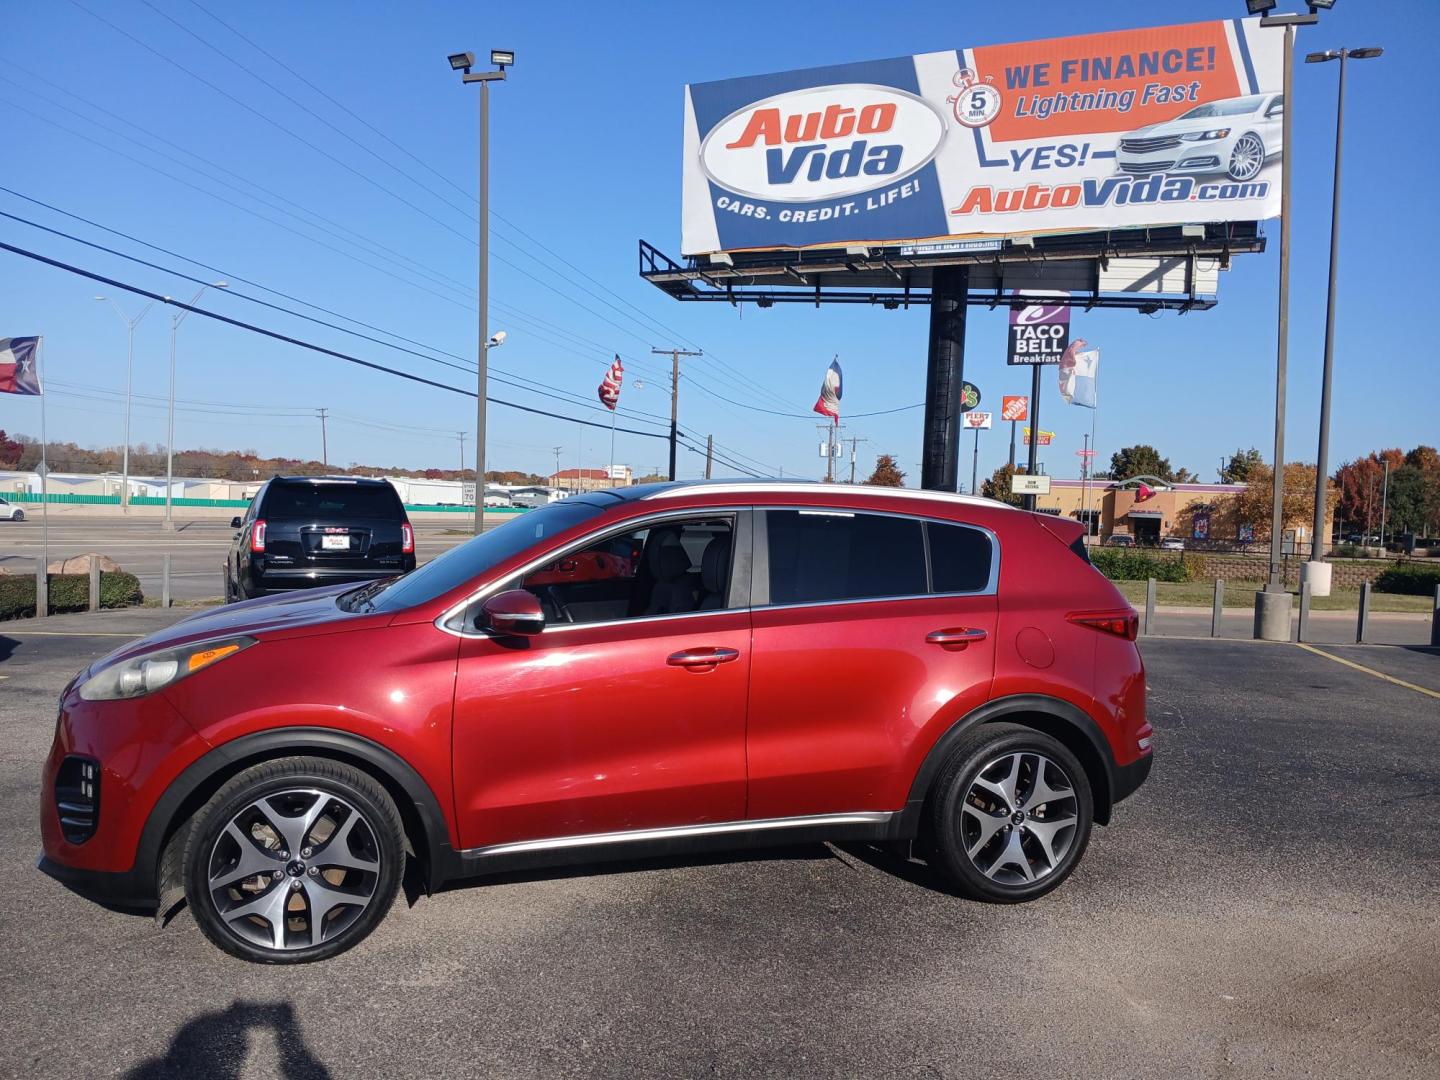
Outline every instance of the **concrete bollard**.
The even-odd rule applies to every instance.
[[[1357,644],[1364,644],[1368,635],[1368,626],[1371,586],[1370,582],[1366,581],[1362,583],[1360,591],[1359,608],[1357,623],[1356,640]]]
[[[1156,601],[1156,579],[1150,577],[1147,582],[1145,607],[1142,633],[1146,636],[1150,636],[1153,632]]]
[[[161,607],[168,609],[171,605],[171,554],[166,552],[163,556]]]
[[[1217,578],[1214,583],[1214,594],[1212,610],[1212,618],[1211,635],[1213,639],[1221,636],[1223,622],[1224,580]]]
[[[1440,585],[1436,585],[1430,640],[1430,646],[1440,648]]]
[[[89,568],[89,610],[93,612],[100,610],[101,603],[100,576],[100,564],[97,558],[91,557]]]
[[[46,564],[43,559],[36,559],[36,583],[35,587],[36,601],[36,617],[48,617],[48,576]]]
[[[1315,584],[1309,579],[1302,581],[1300,595],[1299,617],[1297,626],[1296,637],[1296,642],[1305,642],[1309,636],[1309,620]]]
[[[1291,614],[1293,606],[1293,596],[1282,588],[1273,591],[1268,588],[1255,594],[1254,633],[1255,639],[1285,642],[1291,641]]]

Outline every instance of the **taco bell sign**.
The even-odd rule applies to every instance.
[[[1011,309],[1009,316],[1009,331],[1008,364],[1024,366],[1042,364],[1058,364],[1069,344],[1069,307],[1065,305],[1037,303]]]

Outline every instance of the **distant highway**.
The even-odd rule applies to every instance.
[[[94,552],[110,556],[125,570],[138,576],[146,597],[160,597],[163,557],[168,551],[172,556],[171,588],[174,599],[217,598],[222,595],[222,569],[233,533],[227,519],[180,520],[174,533],[162,531],[155,517],[129,519],[116,515],[85,517],[69,514],[49,525],[49,561]],[[22,523],[0,522],[0,569],[14,574],[33,574],[35,561],[41,555],[41,522],[34,516]],[[471,517],[457,514],[453,523],[415,522],[417,557],[422,563],[470,538]],[[487,529],[509,520],[509,516],[492,515],[485,520]]]

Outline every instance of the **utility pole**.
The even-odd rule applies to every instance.
[[[555,469],[551,479],[552,481],[551,487],[558,488],[559,484],[560,462],[563,447],[559,446],[551,447],[555,457]]]
[[[322,464],[328,471],[328,449],[327,428],[328,408],[316,408],[316,415],[321,420],[322,434]]]
[[[826,462],[826,468],[825,483],[834,483],[834,461],[837,455],[838,449],[836,438],[838,425],[831,423],[827,424],[816,424],[817,432],[823,436]]]
[[[706,480],[711,479],[712,475],[713,449],[713,434],[707,435],[705,469],[704,476]]]
[[[651,352],[658,355],[670,355],[672,359],[671,400],[671,416],[669,440],[669,478],[672,482],[676,479],[677,459],[679,362],[681,357],[698,357],[704,354],[702,350],[690,351],[677,348],[666,349],[652,347]]]
[[[488,350],[491,346],[488,321],[489,188],[489,94],[491,82],[505,81],[507,67],[515,61],[513,52],[492,49],[489,59],[499,70],[471,73],[475,57],[470,53],[457,53],[447,57],[452,69],[462,71],[462,83],[479,83],[479,116],[478,217],[478,323],[476,425],[475,453],[476,461],[476,497],[474,531],[478,536],[483,530],[488,368]]]
[[[460,452],[459,457],[460,465],[459,470],[462,477],[465,466],[465,450],[464,446],[466,434],[463,430],[456,433],[459,441]]]
[[[859,442],[864,441],[869,442],[868,438],[858,437],[851,436],[850,482],[852,484],[856,483],[857,446]]]

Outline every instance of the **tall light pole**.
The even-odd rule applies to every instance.
[[[475,451],[476,463],[476,496],[474,530],[477,535],[483,530],[486,430],[486,405],[488,374],[488,348],[504,340],[492,341],[488,328],[489,107],[489,83],[506,79],[506,68],[514,63],[514,52],[492,49],[489,60],[498,69],[490,72],[471,72],[475,62],[474,54],[469,52],[451,54],[448,58],[452,70],[461,71],[463,83],[480,83],[479,126],[478,245],[478,326],[477,349],[478,356]]]
[[[1311,555],[1311,561],[1304,567],[1305,577],[1310,583],[1312,596],[1329,596],[1331,589],[1331,569],[1323,560],[1328,539],[1325,523],[1328,488],[1328,453],[1331,401],[1339,238],[1343,125],[1346,65],[1348,59],[1367,59],[1380,56],[1383,50],[1377,46],[1355,49],[1330,50],[1307,54],[1306,63],[1321,63],[1336,59],[1340,61],[1337,96],[1335,154],[1332,199],[1328,297],[1327,301],[1321,403]]]
[[[1319,20],[1312,7],[1308,14],[1263,15],[1261,27],[1284,26],[1281,206],[1281,229],[1279,266],[1274,452],[1272,486],[1272,514],[1268,579],[1264,590],[1257,593],[1254,617],[1254,637],[1267,640],[1289,640],[1292,597],[1285,587],[1282,537],[1284,526],[1284,444],[1287,382],[1290,239],[1293,210],[1291,199],[1294,100],[1293,92],[1294,40],[1296,26],[1314,24]],[[1251,14],[1267,12],[1275,6],[1275,0],[1246,0]]]
[[[167,421],[167,451],[165,508],[162,529],[174,531],[172,510],[173,486],[173,458],[176,370],[176,347],[178,327],[189,312],[183,309],[172,316],[172,329],[170,347],[168,416]],[[209,288],[228,288],[228,282],[221,281],[200,287],[185,307],[193,307]],[[163,298],[167,304],[173,300],[167,296]]]
[[[128,468],[129,451],[131,442],[131,415],[133,372],[133,348],[135,328],[154,305],[154,301],[149,302],[133,319],[126,315],[123,309],[111,298],[104,296],[95,296],[96,301],[108,301],[126,325],[128,334],[124,438],[122,465],[122,478],[121,501],[122,512],[128,513],[129,507]]]

